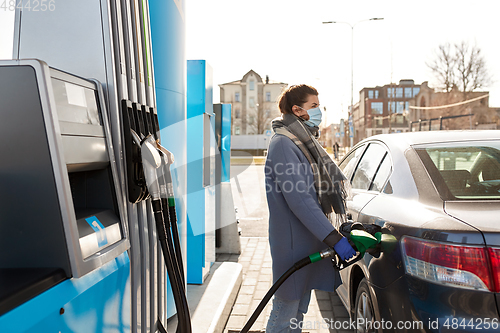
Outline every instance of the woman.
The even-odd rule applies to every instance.
[[[282,116],[272,122],[275,133],[270,143],[265,168],[266,191],[269,209],[269,239],[273,264],[273,278],[274,282],[297,261],[328,246],[332,247],[343,260],[347,260],[356,254],[348,241],[332,225],[326,215],[333,213],[345,214],[343,183],[345,178],[328,155],[316,140],[322,115],[319,105],[318,93],[316,89],[307,85],[292,86],[282,93],[278,102]],[[339,273],[334,269],[330,260],[323,260],[308,266],[294,273],[278,290],[273,299],[273,306],[266,329],[266,333],[283,332],[301,332],[301,323],[308,307],[312,288],[332,292],[341,284]]]

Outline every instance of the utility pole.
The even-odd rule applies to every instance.
[[[391,91],[388,108],[389,118],[389,132],[387,133],[391,134],[392,128],[392,123],[391,125],[392,119],[392,103],[394,99],[395,89],[393,85],[393,58],[392,45],[392,41],[391,44],[391,67],[390,86],[390,91]]]
[[[346,24],[351,27],[351,98],[349,114],[348,121],[349,125],[350,147],[354,146],[353,145],[354,135],[353,102],[353,64],[353,56],[354,28],[357,24],[362,22],[369,21],[383,20],[385,18],[372,18],[368,19],[365,19],[352,24],[348,22],[340,21],[331,21],[321,22],[324,24],[333,24],[337,23]]]

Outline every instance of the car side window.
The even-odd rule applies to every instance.
[[[359,164],[355,171],[354,176],[352,180],[352,188],[355,189],[368,190],[384,156],[386,155],[386,149],[381,145],[377,143],[370,143],[367,149],[363,155]]]
[[[386,182],[390,175],[392,169],[392,165],[390,157],[388,153],[386,153],[381,164],[380,165],[371,185],[370,186],[369,190],[378,191],[382,191],[384,188]]]
[[[365,145],[362,145],[353,151],[340,163],[339,167],[347,179],[351,179],[352,173],[363,151],[364,151]]]

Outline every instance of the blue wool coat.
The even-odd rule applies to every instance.
[[[323,241],[334,229],[332,225],[323,212],[317,198],[311,165],[297,146],[287,137],[280,135],[274,135],[269,145],[265,168],[266,192],[269,210],[269,240],[272,259],[273,283],[296,262],[305,257],[328,247]],[[325,259],[309,265],[296,272],[283,283],[276,293],[278,297],[287,300],[299,300],[305,292],[314,289],[332,292],[341,282],[340,275],[334,268],[330,259]]]

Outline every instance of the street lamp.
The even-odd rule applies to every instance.
[[[350,26],[351,28],[351,94],[350,113],[349,111],[350,117],[350,123],[352,123],[352,127],[354,130],[353,109],[353,37],[354,27],[359,23],[367,21],[373,21],[382,20],[385,18],[371,18],[369,19],[365,19],[352,24],[348,22],[342,21],[333,21],[321,22],[324,24],[336,24],[334,23],[346,24]],[[350,135],[350,145],[352,148],[353,144],[353,139],[354,133],[351,133],[351,129],[349,127]]]

